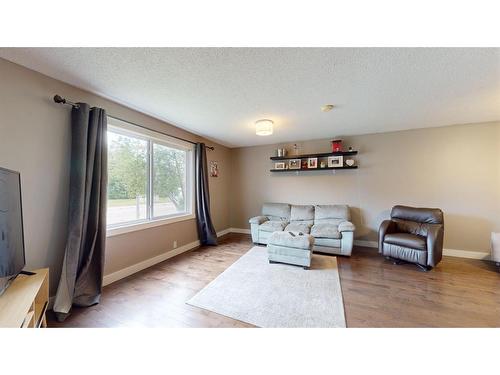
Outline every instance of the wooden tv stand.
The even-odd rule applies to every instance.
[[[34,270],[35,275],[28,276],[20,274],[10,285],[0,297],[0,327],[5,328],[9,327],[14,328],[38,328],[47,326],[46,318],[45,314],[48,306],[49,298],[49,268]]]

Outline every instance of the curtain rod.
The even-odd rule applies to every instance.
[[[116,120],[123,121],[147,130],[155,131],[164,135],[177,139],[193,144],[196,144],[197,142],[190,141],[190,140],[164,133],[160,131],[154,130],[138,124],[119,118],[108,114],[107,116]],[[59,95],[55,95],[53,98],[54,102],[58,103],[59,104],[64,104],[72,106],[74,108],[79,108],[79,105],[62,97]],[[207,149],[214,150],[215,148],[216,147],[210,146],[206,146]]]

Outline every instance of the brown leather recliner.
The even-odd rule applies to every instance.
[[[444,228],[443,212],[439,209],[435,208],[417,208],[398,205],[393,207],[391,214],[391,220],[386,220],[381,223],[379,230],[379,252],[396,264],[407,262],[415,263],[423,270],[428,271],[437,265],[442,259]]]

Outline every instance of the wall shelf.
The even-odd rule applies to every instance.
[[[322,168],[294,169],[270,169],[270,172],[294,172],[313,171],[336,170],[351,169],[356,169],[359,167],[357,166],[345,166],[343,167],[328,167]]]
[[[348,156],[355,155],[359,152],[357,151],[345,151],[341,152],[319,153],[311,154],[307,154],[292,156],[279,157],[275,156],[276,157],[271,157],[269,158],[274,161],[287,160],[294,159],[298,159],[315,158],[313,157],[322,158],[326,158],[332,156]],[[323,168],[321,169],[325,169],[327,168]],[[337,169],[341,169],[343,168],[339,168]]]

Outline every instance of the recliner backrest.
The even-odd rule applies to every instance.
[[[262,207],[262,215],[267,216],[270,220],[275,221],[290,221],[290,205],[283,203],[264,203]]]
[[[437,208],[420,208],[398,205],[393,207],[391,214],[391,219],[396,223],[398,232],[404,232],[423,236],[427,236],[428,228],[432,225],[438,224],[443,225],[443,211]]]

